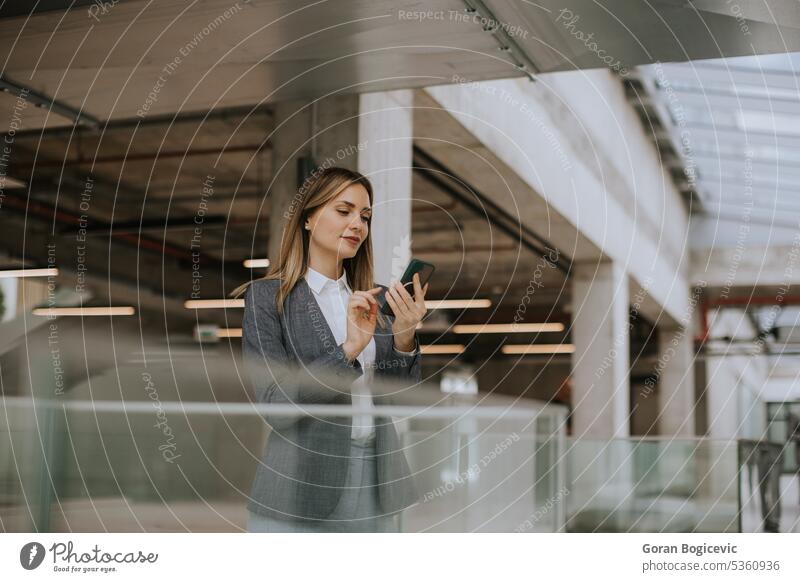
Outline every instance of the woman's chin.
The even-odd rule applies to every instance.
[[[338,255],[343,258],[347,259],[351,258],[355,256],[359,248],[353,246],[352,244],[344,240],[339,246],[338,251]]]

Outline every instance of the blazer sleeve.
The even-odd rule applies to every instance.
[[[331,350],[324,350],[316,359],[299,366],[289,357],[285,344],[279,316],[275,302],[276,285],[269,285],[264,281],[251,284],[245,294],[245,308],[243,320],[243,354],[258,403],[286,403],[307,404],[350,403],[349,385],[364,373],[358,360],[348,361],[340,344]],[[278,424],[290,424],[298,419],[292,418],[289,422],[276,420]]]

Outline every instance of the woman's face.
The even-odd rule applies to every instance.
[[[310,227],[311,239],[311,245],[317,250],[333,256],[338,260],[348,259],[354,257],[366,238],[369,231],[369,221],[371,217],[371,210],[368,192],[362,184],[351,184],[325,205],[315,210],[310,216],[307,223]]]

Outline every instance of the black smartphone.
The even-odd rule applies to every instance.
[[[425,285],[429,280],[435,269],[433,264],[417,259],[412,259],[408,265],[400,281],[412,297],[414,297],[414,290],[413,275],[419,272],[420,286],[424,288]],[[382,292],[378,297],[381,312],[389,316],[394,316],[393,311],[385,296],[385,292]]]

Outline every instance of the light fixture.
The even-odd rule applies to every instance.
[[[421,353],[426,354],[457,354],[461,353],[465,350],[465,346],[462,344],[430,344],[428,345],[420,345]]]
[[[120,306],[118,307],[54,307],[36,308],[31,312],[35,315],[55,317],[56,316],[124,316],[132,315],[136,312],[133,306]]]
[[[770,112],[764,112],[748,110],[743,110],[738,112],[736,119],[738,125],[743,131],[750,132],[761,132],[774,135],[777,134],[800,136],[800,121],[795,115],[777,114]]]
[[[193,334],[194,339],[200,343],[218,343],[221,338],[238,338],[242,337],[242,328],[222,328],[215,324],[197,324],[194,329]]]
[[[575,349],[574,344],[511,344],[502,346],[501,352],[508,355],[517,354],[521,355],[532,354],[546,354],[573,353]]]
[[[22,268],[24,269],[18,269],[4,270],[0,271],[0,278],[38,277],[58,276],[59,272],[57,268],[44,268],[28,269]]]
[[[451,299],[449,300],[426,300],[425,305],[427,309],[458,309],[481,308],[487,308],[491,306],[491,300],[487,299],[465,299],[461,300],[457,299]]]
[[[507,324],[465,324],[455,325],[452,329],[453,333],[462,334],[501,333],[526,333],[549,332],[560,332],[564,330],[564,325],[561,323],[509,323]]]
[[[27,184],[23,181],[14,178],[10,176],[4,176],[0,174],[0,189],[17,189],[26,188]]]
[[[269,267],[270,263],[269,259],[266,258],[262,259],[247,259],[243,262],[244,268],[264,268]]]
[[[457,309],[480,308],[487,308],[491,306],[491,300],[487,299],[474,299],[470,300],[437,300],[425,301],[426,309]],[[244,299],[209,299],[205,300],[185,300],[184,307],[188,309],[208,309],[231,308],[244,308]]]
[[[244,299],[209,299],[207,300],[188,300],[184,302],[184,307],[187,309],[208,309],[231,308],[244,308]]]
[[[233,338],[242,337],[242,328],[221,328],[217,330],[217,337],[222,338]]]

